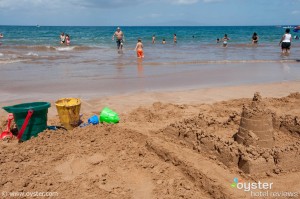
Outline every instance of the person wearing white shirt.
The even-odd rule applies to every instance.
[[[290,52],[291,43],[292,39],[292,35],[290,33],[290,29],[286,29],[285,33],[282,37],[279,43],[280,46],[281,44],[282,53],[285,54],[287,53],[288,55]]]

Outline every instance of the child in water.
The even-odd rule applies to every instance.
[[[138,39],[137,46],[136,44],[135,50],[137,53],[137,58],[144,58],[143,45],[141,39]]]
[[[162,44],[166,44],[166,42],[164,38],[162,41]]]
[[[70,37],[67,33],[66,35],[66,39],[65,37],[66,41],[66,45],[70,45]]]

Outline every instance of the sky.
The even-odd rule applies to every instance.
[[[200,26],[263,25],[300,25],[300,0],[0,0],[0,25],[29,25],[74,26],[171,26]]]

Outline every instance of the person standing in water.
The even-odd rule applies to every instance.
[[[143,45],[141,39],[138,39],[137,46],[136,44],[135,50],[137,53],[137,58],[144,58]]]
[[[152,37],[152,44],[155,44],[156,38],[155,33]]]
[[[0,39],[4,37],[2,33],[0,33]],[[1,41],[0,44],[1,45],[2,45]]]
[[[116,40],[118,50],[121,49],[122,51],[123,46],[123,42],[125,41],[123,32],[121,30],[119,26],[113,35],[112,38],[113,41],[114,39],[115,35],[117,39]]]
[[[65,37],[66,41],[66,45],[68,45],[69,47],[70,43],[70,37],[67,33],[66,35],[66,39]]]
[[[175,45],[177,42],[177,35],[175,33],[173,39]]]
[[[60,36],[60,42],[61,44],[65,44],[66,37],[64,32],[62,32]]]
[[[228,41],[231,39],[229,38],[228,38],[227,34],[225,34],[222,40],[223,40],[223,47],[227,47]]]
[[[252,44],[258,44],[259,37],[258,36],[256,32],[254,32],[252,38]]]
[[[288,29],[290,28],[286,29],[285,33],[282,37],[279,43],[280,46],[281,44],[282,53],[285,54],[287,53],[288,55],[290,52],[291,43],[292,39],[292,35],[290,33],[290,29]]]

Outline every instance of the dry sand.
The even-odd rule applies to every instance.
[[[198,198],[224,198],[228,199],[251,198],[251,192],[246,192],[230,186],[235,178],[241,179],[245,182],[265,182],[274,183],[271,190],[252,190],[254,195],[260,192],[282,194],[279,198],[290,198],[285,195],[289,191],[295,199],[300,197],[300,93],[300,82],[287,82],[273,84],[242,86],[161,93],[142,93],[82,101],[82,111],[85,121],[90,115],[97,114],[105,105],[120,113],[121,120],[119,124],[113,125],[103,124],[81,128],[77,128],[69,132],[61,131],[45,131],[37,137],[23,143],[19,143],[14,139],[8,142],[0,141],[0,191],[41,192],[59,192],[58,198],[134,198],[138,199],[157,198]],[[261,95],[264,105],[271,113],[272,124],[273,148],[264,148],[254,145],[245,146],[234,141],[234,137],[239,131],[243,107],[251,106],[253,94],[258,91]],[[55,125],[60,124],[57,115],[54,105],[49,109],[48,124]],[[5,115],[2,111],[1,124],[2,131],[5,125]]]

